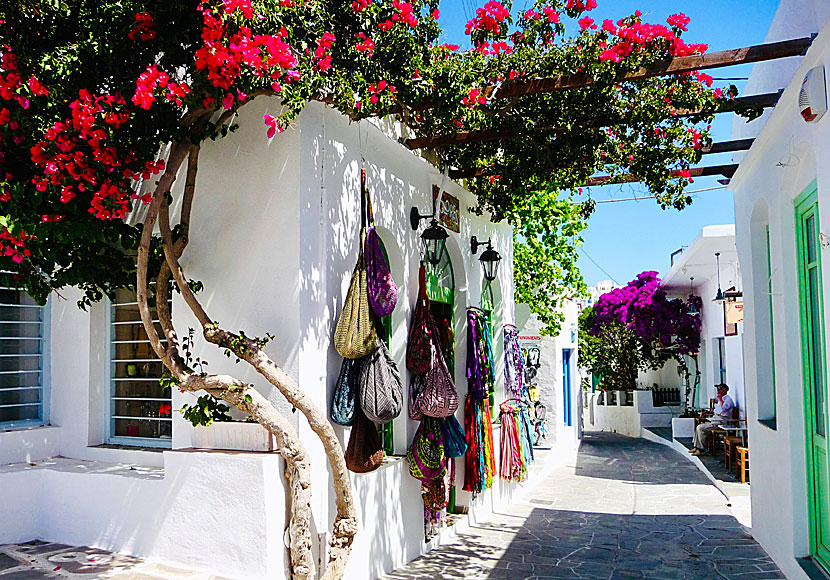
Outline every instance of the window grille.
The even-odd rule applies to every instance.
[[[159,383],[164,365],[154,352],[141,321],[136,294],[131,290],[119,290],[116,294],[116,300],[111,303],[110,342],[110,374],[111,378],[110,427],[108,443],[156,447],[170,447],[172,431],[171,389],[163,389]],[[155,308],[150,308],[160,337],[165,336],[158,322]]]
[[[44,375],[44,314],[45,308],[38,305],[23,291],[11,288],[0,288],[0,427],[5,428],[43,424],[48,421],[45,408],[46,394]]]

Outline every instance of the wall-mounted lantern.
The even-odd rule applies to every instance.
[[[410,214],[410,223],[413,230],[417,230],[419,224],[422,219],[431,219],[430,225],[422,232],[421,237],[424,248],[424,256],[427,261],[435,267],[440,261],[444,251],[446,240],[449,236],[448,232],[439,224],[434,213],[430,215],[421,215],[417,207],[412,207]]]
[[[480,245],[487,244],[487,248],[482,254],[479,259],[483,267],[485,280],[491,282],[496,279],[498,265],[501,259],[500,254],[494,250],[490,238],[485,242],[481,242],[477,240],[476,236],[472,236],[471,241],[471,250],[474,255],[476,254]]]

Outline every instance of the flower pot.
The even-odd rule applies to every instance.
[[[209,427],[198,426],[193,429],[191,439],[193,448],[206,449],[267,452],[274,451],[276,447],[274,439],[271,433],[258,423],[244,422],[213,422]]]

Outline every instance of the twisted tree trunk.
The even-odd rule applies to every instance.
[[[223,349],[228,348],[240,359],[249,363],[306,417],[311,428],[321,439],[332,471],[337,510],[331,538],[328,561],[322,577],[331,580],[342,578],[357,528],[356,513],[342,447],[325,415],[285,372],[265,354],[259,342],[224,330],[212,321],[190,288],[179,261],[188,240],[190,213],[194,195],[199,147],[186,140],[174,142],[169,155],[166,170],[157,183],[143,228],[138,254],[137,273],[137,293],[142,322],[155,352],[169,370],[181,389],[193,392],[203,390],[249,414],[275,435],[286,465],[286,477],[290,491],[291,516],[289,525],[291,577],[297,580],[310,580],[314,573],[311,531],[311,459],[292,424],[257,390],[232,376],[196,374],[178,353],[178,338],[167,307],[168,283],[172,275],[188,306],[202,325],[205,338]],[[147,298],[149,255],[154,228],[158,222],[166,259],[157,277],[157,310],[167,346],[161,340],[153,323]],[[170,226],[167,196],[186,157],[188,168],[182,207],[182,235],[174,242]],[[192,123],[196,126],[209,120],[209,111],[202,117],[194,115]]]

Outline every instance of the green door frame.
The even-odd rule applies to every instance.
[[[380,425],[377,428],[383,444],[385,455],[391,456],[394,455],[394,435],[393,420]],[[385,344],[391,350],[391,340],[393,331],[392,326],[392,316],[391,312],[388,316],[376,319],[380,322],[376,326],[379,333],[379,337]],[[379,235],[378,238],[383,255],[386,261],[389,265],[389,260],[387,250]]]
[[[452,312],[451,324],[454,324],[455,286],[454,270],[448,250],[445,245],[439,263],[435,266],[427,264],[426,271],[427,294],[431,302],[444,304],[449,306],[449,311]],[[444,352],[445,361],[455,382],[455,344],[448,345],[449,352]],[[447,513],[456,513],[456,488],[453,484],[450,489]]]
[[[494,293],[492,289],[492,282],[485,279],[482,285],[482,289],[480,301],[480,306],[485,315],[490,332],[492,342],[495,343],[496,338],[495,329],[495,323],[494,316],[495,306]],[[495,421],[497,420],[494,411],[496,396],[495,390],[489,394],[489,403],[491,416]]]
[[[799,305],[806,442],[806,459],[808,494],[810,554],[825,568],[830,570],[830,468],[828,464],[828,435],[824,321],[819,232],[818,195],[815,180],[794,202],[799,296]]]

